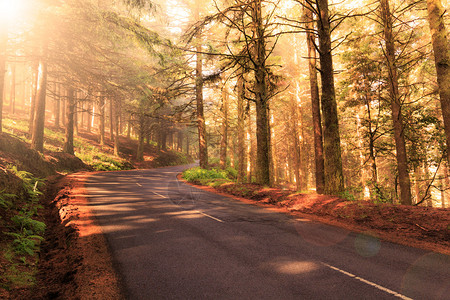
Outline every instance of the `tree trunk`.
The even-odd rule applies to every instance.
[[[424,181],[422,185],[422,188],[425,192],[423,198],[424,196],[427,200],[426,201],[426,205],[429,207],[433,207],[433,201],[430,188],[427,191],[427,185],[430,180],[431,180],[431,177],[428,166],[427,160],[426,158],[423,162],[422,168],[423,178],[424,176]]]
[[[91,133],[92,126],[94,114],[93,113],[93,105],[91,101],[89,101],[87,105],[87,132],[90,133]]]
[[[442,208],[446,208],[449,201],[448,202],[449,197],[450,181],[448,169],[448,163],[444,163],[443,169],[444,173],[444,185],[445,189],[444,192],[444,196],[442,200]]]
[[[58,128],[60,127],[60,120],[61,102],[61,87],[59,83],[55,83],[55,109],[54,107],[55,115],[55,127]]]
[[[103,146],[105,143],[105,101],[105,97],[102,95],[100,95],[99,98],[99,110],[100,124],[99,128],[100,144],[101,145]]]
[[[439,88],[439,93],[446,137],[447,151],[447,161],[450,162],[450,56],[449,52],[447,32],[444,20],[444,16],[445,12],[440,0],[427,0],[428,20],[432,38],[433,49],[437,74],[437,80]]]
[[[131,113],[128,119],[127,130],[127,135],[126,135],[129,140],[131,137],[131,128],[132,118]]]
[[[188,155],[190,155],[190,145],[189,132],[186,136],[186,148],[185,148],[187,156]]]
[[[80,93],[76,91],[74,94],[75,96],[74,101],[74,134],[77,135],[79,134],[79,119],[80,103],[78,100],[80,99],[79,94]]]
[[[207,142],[206,131],[206,126],[204,114],[203,99],[203,89],[202,66],[202,61],[201,46],[197,46],[196,63],[196,83],[195,87],[196,93],[197,120],[198,133],[199,145],[199,163],[201,168],[207,168],[208,164]]]
[[[421,184],[420,183],[421,177],[420,170],[420,166],[416,166],[414,169],[414,184],[413,182],[414,189],[415,203],[417,203],[421,200],[420,193]]]
[[[197,129],[198,129],[199,155],[199,164],[201,168],[207,168],[208,164],[207,136],[206,125],[204,114],[203,93],[203,67],[202,46],[202,34],[200,30],[196,40],[197,44],[196,49],[196,66],[195,81],[196,103]],[[195,17],[196,21],[200,21],[200,8],[202,4],[200,0],[196,0],[195,7]]]
[[[222,90],[222,121],[221,132],[220,155],[220,167],[221,169],[225,169],[227,164],[227,157],[228,137],[228,111],[229,107],[228,100],[229,102],[228,96],[229,98],[228,92],[227,94],[225,83]]]
[[[43,56],[40,58],[39,63],[38,80],[36,98],[36,111],[34,121],[32,139],[31,144],[31,148],[40,152],[44,152],[44,138],[45,116],[46,93],[47,83],[47,63],[45,55],[46,53],[46,49],[43,49]]]
[[[238,157],[238,171],[237,182],[240,183],[244,182],[245,174],[246,161],[245,160],[245,120],[244,116],[245,112],[244,109],[245,87],[244,74],[242,73],[238,75],[237,84],[237,112],[238,116],[237,125],[237,135],[238,143],[237,147]]]
[[[145,116],[141,115],[139,116],[139,120],[138,129],[139,127],[138,136],[138,146],[137,150],[136,159],[138,161],[143,161],[144,159],[144,147],[145,127]]]
[[[1,22],[0,25],[0,134],[3,130],[2,122],[3,120],[3,115],[4,95],[4,87],[6,68],[6,55],[7,33],[6,28]]]
[[[160,136],[160,147],[162,151],[167,151],[167,132],[164,128],[162,131],[161,129]]]
[[[30,136],[32,135],[33,131],[34,122],[36,110],[36,100],[37,94],[38,80],[39,66],[39,62],[34,62],[33,65],[33,84],[31,96],[30,110],[29,117],[29,132]]]
[[[255,38],[253,42],[254,44],[254,53],[253,66],[255,74],[255,80],[254,87],[256,110],[256,124],[257,128],[256,132],[257,142],[257,148],[256,163],[257,167],[256,182],[262,185],[270,185],[270,159],[269,155],[270,151],[270,135],[268,114],[269,108],[267,90],[266,57],[266,53],[263,22],[262,17],[262,7],[261,0],[255,0],[252,5],[252,20],[254,24]]]
[[[15,63],[12,63],[11,66],[11,78],[10,97],[10,110],[12,114],[15,114],[16,110],[16,67]]]
[[[298,121],[299,117],[296,100],[292,95],[290,101],[290,109],[292,114],[291,119],[291,133],[293,141],[293,155],[294,153],[293,175],[295,176],[295,180],[296,190],[301,190],[302,186],[302,179],[300,175],[301,171],[301,153],[299,136],[298,127]]]
[[[112,100],[111,101],[112,106],[114,102],[115,109],[114,107],[112,117],[114,119],[113,124],[113,130],[115,134],[113,134],[114,136],[114,154],[115,156],[119,156],[120,142],[119,140],[120,132],[119,133],[120,128],[119,123],[120,113],[119,109],[117,109],[116,101]]]
[[[277,153],[276,143],[271,141],[275,141],[275,134],[273,128],[274,124],[273,111],[269,109],[268,112],[268,118],[269,142],[268,140],[269,148],[269,167],[270,181],[270,185],[273,186],[277,183],[278,179],[277,174],[278,171],[276,162],[277,162],[274,156],[275,153]]]
[[[368,117],[368,135],[369,141],[368,146],[369,152],[369,156],[368,160],[370,168],[371,182],[371,198],[374,199],[374,196],[380,196],[381,191],[379,190],[378,181],[378,175],[375,154],[375,133],[372,127],[371,109],[370,105],[370,101],[366,100],[366,106]]]
[[[109,108],[110,108],[109,112],[110,120],[110,139],[112,143],[114,140],[114,120],[113,105],[113,101],[111,98]]]
[[[80,124],[81,129],[83,129],[85,124],[86,115],[87,115],[86,103],[82,100],[83,101],[79,102],[80,112],[81,119]]]
[[[61,99],[62,103],[61,104],[62,109],[61,113],[62,119],[62,123],[65,128],[66,124],[66,120],[67,122],[66,115],[66,104],[67,100],[66,97],[66,93],[65,89],[61,91],[62,98]]]
[[[182,152],[183,150],[183,143],[184,135],[182,130],[179,130],[178,133],[177,146],[177,150],[178,152]]]
[[[66,117],[65,140],[64,146],[63,148],[63,152],[68,153],[73,155],[74,153],[74,114],[76,105],[75,96],[75,92],[73,88],[71,87],[67,87],[66,112],[67,113]]]
[[[320,13],[318,22],[319,42],[320,60],[322,84],[322,97],[321,101],[322,107],[322,115],[324,120],[323,137],[325,186],[323,191],[327,194],[337,195],[344,191],[344,180],[343,176],[341,152],[339,128],[338,120],[337,105],[335,96],[333,62],[332,64],[331,33],[328,9],[328,0],[318,0],[317,2]]]
[[[401,101],[399,93],[399,88],[395,52],[394,38],[392,28],[393,24],[392,17],[389,6],[388,0],[380,0],[380,5],[384,28],[384,37],[386,45],[386,56],[389,74],[389,86],[394,132],[394,136],[396,147],[397,170],[398,172],[400,192],[400,200],[401,204],[408,205],[412,205],[411,188],[410,179],[408,169],[407,156],[404,133],[404,126],[403,117],[401,111]]]
[[[254,155],[252,155],[255,151],[254,142],[252,138],[253,136],[252,122],[250,110],[250,105],[249,108],[248,114],[247,137],[248,142],[247,149],[247,180],[248,184],[253,182],[254,170],[254,165],[255,159]]]

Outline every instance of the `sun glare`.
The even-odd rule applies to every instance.
[[[4,21],[12,22],[21,17],[21,13],[22,14],[25,7],[25,5],[24,0],[0,0],[0,18]]]

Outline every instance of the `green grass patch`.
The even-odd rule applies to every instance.
[[[83,138],[79,136],[75,136],[74,141],[75,155],[79,158],[87,165],[92,167],[95,171],[106,171],[127,170],[132,168],[131,164],[124,159],[113,155],[112,153],[109,153],[107,148],[101,149],[92,144],[92,141]],[[4,131],[17,137],[28,143],[31,143],[31,138],[28,133],[28,121],[5,118],[3,122],[4,124]],[[45,142],[44,147],[46,151],[62,152],[65,138],[65,134],[63,130],[55,130],[51,128],[44,128]]]
[[[203,169],[199,167],[195,167],[184,171],[183,174],[183,178],[190,182],[202,183],[201,182],[201,180],[220,179],[228,179],[226,171],[217,169]]]

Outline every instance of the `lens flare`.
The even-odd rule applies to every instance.
[[[24,0],[0,0],[0,17],[3,21],[7,21],[9,23],[13,22],[20,18],[24,10],[25,6]]]

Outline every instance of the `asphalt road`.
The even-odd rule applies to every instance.
[[[177,181],[176,176],[184,167],[170,167],[157,169],[102,173],[91,176],[86,185],[89,202],[107,238],[119,273],[122,277],[126,295],[130,299],[399,299],[450,299],[450,257],[382,241],[368,235],[352,233],[345,230],[285,215],[193,188]]]

